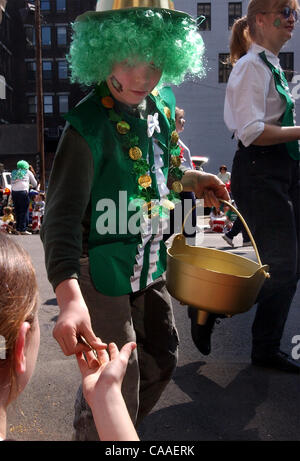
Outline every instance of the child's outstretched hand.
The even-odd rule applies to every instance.
[[[105,350],[98,351],[98,362],[92,350],[85,353],[86,360],[82,352],[76,354],[77,360],[82,377],[83,393],[86,400],[91,407],[93,403],[93,399],[99,398],[99,393],[104,392],[109,388],[116,385],[120,391],[122,383],[126,370],[129,358],[132,352],[136,347],[135,342],[129,342],[123,346],[121,350],[119,351],[115,343],[110,343],[108,347],[109,353]]]
[[[120,353],[115,343],[109,343],[109,353],[105,350],[98,350],[98,361],[92,351],[84,352],[80,352],[76,354],[79,367],[82,376],[83,394],[91,409],[100,440],[105,441],[138,441],[139,439],[129,414],[121,392],[121,386],[126,370],[129,358],[132,352],[136,347],[135,342],[129,342],[123,346]]]

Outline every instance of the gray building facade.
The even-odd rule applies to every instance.
[[[221,164],[226,164],[230,172],[237,141],[231,138],[232,134],[228,130],[224,122],[223,115],[226,83],[230,70],[226,65],[222,64],[229,52],[230,28],[234,19],[245,14],[247,10],[248,0],[244,0],[240,2],[230,2],[226,0],[212,0],[208,2],[201,2],[194,0],[175,0],[176,9],[187,12],[195,18],[204,13],[208,19],[200,26],[201,34],[205,44],[206,77],[201,80],[186,83],[174,88],[178,106],[184,108],[186,115],[186,124],[182,139],[190,148],[192,155],[201,155],[209,157],[209,161],[204,169],[211,173],[217,173]],[[285,70],[290,69],[294,72],[288,72],[290,83],[290,88],[296,100],[297,124],[300,124],[300,28],[298,23],[295,29],[293,37],[282,50],[282,65]]]

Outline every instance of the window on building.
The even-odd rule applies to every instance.
[[[219,83],[227,83],[232,69],[232,65],[229,62],[229,53],[222,53],[224,54],[219,54]]]
[[[242,2],[229,2],[228,7],[228,28],[231,29],[236,19],[238,19],[242,17]]]
[[[205,20],[203,22],[199,23],[198,27],[200,31],[210,31],[211,29],[211,3],[197,3],[197,17],[201,16],[205,16]]]
[[[27,80],[30,81],[35,81],[36,75],[36,62],[34,61],[28,61],[30,62],[26,62],[26,68]]]
[[[59,110],[60,114],[67,113],[69,110],[69,99],[68,95],[60,95],[58,96],[59,100]]]
[[[35,28],[34,30],[33,26],[26,26],[25,28],[26,42],[27,46],[35,46]]]
[[[280,64],[285,73],[286,78],[288,82],[291,82],[294,75],[294,53],[292,52],[281,52],[283,53],[279,53]]]
[[[59,134],[58,127],[48,127],[44,129],[45,132],[49,138],[58,138],[59,136]]]
[[[66,9],[66,0],[56,0],[56,10],[59,11],[65,11]]]
[[[41,0],[40,3],[40,7],[42,11],[50,11],[50,0]]]
[[[47,114],[52,114],[53,112],[53,96],[51,95],[44,95],[44,113]]]
[[[52,114],[53,112],[53,96],[51,95],[44,95],[43,99],[44,107],[44,114]],[[37,99],[35,95],[31,95],[33,96],[28,96],[27,101],[28,113],[31,114],[36,114],[37,110]]]
[[[37,105],[36,96],[29,96],[27,100],[28,106],[28,113],[31,114],[36,114],[37,109]]]
[[[57,27],[57,44],[60,45],[66,45],[67,43],[67,30],[66,26],[61,26]]]
[[[43,61],[42,65],[43,73],[43,79],[46,80],[51,80],[52,78],[52,62],[50,61]]]
[[[47,26],[42,26],[41,35],[42,45],[45,46],[50,46],[51,44],[51,27]]]
[[[68,77],[68,72],[67,61],[65,60],[61,60],[63,61],[58,61],[58,77],[60,80],[67,79]]]

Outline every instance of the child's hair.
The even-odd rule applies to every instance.
[[[230,61],[233,66],[237,61],[239,59],[247,53],[253,41],[257,38],[256,17],[257,14],[265,12],[279,10],[287,5],[287,0],[250,0],[248,5],[247,14],[241,18],[236,20],[232,28],[232,32],[230,44]],[[292,0],[292,8],[299,10],[299,5],[298,0]]]
[[[0,383],[5,377],[1,376],[2,369],[9,370],[9,378],[10,390],[9,401],[11,400],[16,390],[16,379],[14,369],[13,355],[16,341],[19,330],[23,322],[26,321],[32,324],[36,314],[38,303],[38,290],[35,272],[30,258],[26,251],[15,242],[12,238],[2,233],[0,235],[0,338],[5,340],[5,346],[1,340],[0,347],[5,347],[0,352]]]
[[[165,83],[181,84],[187,75],[196,76],[203,76],[205,72],[203,62],[204,44],[198,30],[196,21],[188,16],[165,15],[151,10],[130,10],[120,13],[115,12],[113,16],[99,21],[93,18],[88,18],[84,21],[78,21],[73,24],[73,37],[69,55],[67,56],[71,70],[71,81],[80,83],[88,86],[93,85],[105,80],[110,74],[115,63],[119,63],[128,60],[130,65],[137,59],[141,62],[151,62],[163,71],[160,84]]]
[[[42,200],[45,200],[45,193],[41,192],[40,191],[39,195]]]
[[[4,207],[3,210],[4,214],[8,214],[7,215],[12,213],[12,208],[8,206]]]

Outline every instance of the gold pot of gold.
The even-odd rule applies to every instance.
[[[247,231],[255,251],[258,263],[247,258],[227,252],[215,249],[187,245],[185,238],[181,233],[175,236],[171,246],[167,251],[167,264],[166,281],[168,290],[172,296],[183,304],[192,306],[202,311],[230,316],[248,311],[255,303],[258,294],[265,280],[270,277],[268,265],[262,265],[253,236],[243,218],[238,211],[229,202],[223,201],[226,205],[230,206],[241,219]]]

